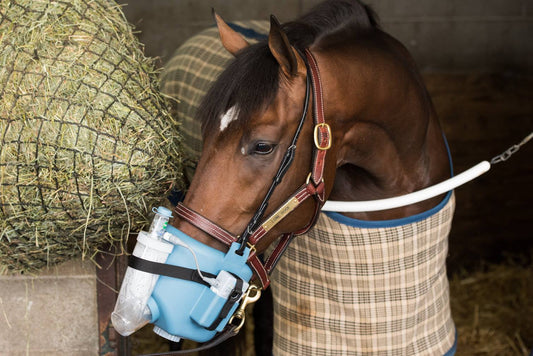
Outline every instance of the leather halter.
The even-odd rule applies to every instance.
[[[325,202],[325,187],[323,177],[326,153],[331,146],[331,130],[324,117],[322,86],[318,67],[315,58],[307,48],[305,54],[307,71],[306,86],[306,96],[302,116],[292,142],[283,158],[279,169],[260,207],[254,215],[241,236],[237,237],[220,226],[180,203],[176,207],[174,211],[181,218],[229,247],[234,242],[241,242],[241,251],[248,245],[252,251],[248,258],[248,263],[253,270],[263,289],[267,288],[270,282],[269,275],[294,236],[307,232],[315,223],[320,209]],[[260,223],[274,189],[278,185],[294,159],[294,153],[299,135],[307,115],[310,86],[313,93],[314,146],[313,159],[310,172],[306,182],[277,209]],[[254,247],[273,227],[310,197],[315,197],[315,210],[312,218],[305,228],[282,236],[276,247],[264,264],[259,260]]]

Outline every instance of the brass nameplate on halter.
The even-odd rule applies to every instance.
[[[283,205],[271,216],[261,225],[264,230],[268,231],[271,229],[280,221],[298,206],[300,203],[296,197],[294,197],[288,201]]]

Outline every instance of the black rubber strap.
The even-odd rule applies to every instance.
[[[221,310],[218,316],[215,320],[207,329],[211,331],[216,329],[222,320],[224,320],[228,315],[231,309],[235,304],[235,303],[239,302],[241,298],[243,293],[242,288],[243,284],[243,280],[235,275],[233,275],[236,279],[236,283],[234,288],[231,292],[229,296]]]
[[[191,281],[210,287],[208,283],[203,280],[197,270],[179,266],[155,262],[147,260],[131,255],[129,259],[129,266],[133,268],[144,272],[166,276]],[[203,277],[216,278],[216,275],[202,271]]]

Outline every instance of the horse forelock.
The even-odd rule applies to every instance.
[[[201,122],[204,136],[223,132],[230,124],[236,127],[243,127],[251,116],[259,110],[267,106],[276,95],[279,85],[279,67],[273,56],[271,55],[266,42],[260,42],[243,49],[220,75],[204,98],[197,113],[198,118]]]
[[[204,98],[197,115],[202,124],[203,136],[223,132],[230,123],[241,129],[253,114],[267,106],[274,98],[278,92],[280,83],[279,66],[269,50],[267,40],[263,40],[242,50],[221,74],[215,82]],[[356,0],[329,0],[314,7],[311,11],[294,21],[283,24],[283,28],[293,46],[301,51],[327,36],[346,29],[367,31],[378,27],[377,17],[370,7]],[[239,108],[233,114],[230,121],[227,113],[233,108]]]

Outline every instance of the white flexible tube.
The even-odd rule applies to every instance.
[[[365,201],[327,201],[321,211],[350,212],[363,212],[385,210],[405,206],[429,199],[452,190],[457,187],[466,183],[476,178],[486,172],[490,169],[490,163],[487,161],[483,161],[464,172],[447,180],[419,191],[396,197],[384,199]]]
[[[187,244],[179,238],[167,232],[166,231],[163,235],[163,239],[175,245],[177,245],[186,248],[192,255],[194,259],[196,266],[197,271],[199,275],[202,279],[203,280],[212,286],[216,283],[216,279],[214,278],[205,277],[202,273],[198,261],[195,251]]]

